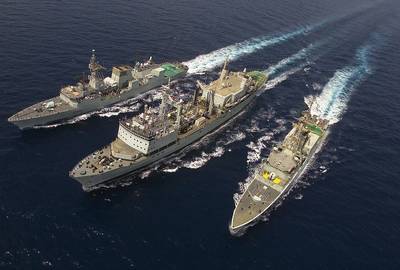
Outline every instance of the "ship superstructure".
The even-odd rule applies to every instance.
[[[168,91],[163,92],[161,105],[157,108],[150,108],[146,106],[141,114],[132,118],[121,120],[117,137],[112,143],[86,157],[76,165],[70,173],[70,176],[80,182],[85,190],[107,181],[134,172],[182,149],[203,137],[231,119],[243,110],[254,98],[259,89],[263,87],[267,79],[266,75],[258,71],[248,72],[228,72],[225,63],[219,78],[208,85],[199,82],[191,100],[185,101],[181,100]]]
[[[309,111],[305,111],[282,142],[273,148],[267,159],[262,162],[255,172],[238,202],[234,210],[231,222],[229,228],[232,234],[236,234],[242,232],[250,225],[259,219],[261,215],[271,209],[274,205],[290,188],[302,174],[305,168],[314,155],[319,149],[327,136],[328,132],[328,121],[311,115]]]
[[[69,85],[61,88],[59,96],[37,103],[25,109],[10,117],[8,121],[16,125],[22,129],[45,125],[93,111],[98,110],[116,103],[121,102],[139,95],[164,84],[172,80],[185,76],[188,69],[185,65],[178,63],[171,63],[155,64],[150,56],[147,62],[141,63],[137,62],[135,66],[125,65],[114,66],[112,69],[111,77],[104,78],[104,67],[100,65],[93,50],[89,65],[89,75],[74,85]]]

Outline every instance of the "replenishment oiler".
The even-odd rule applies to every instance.
[[[78,163],[70,172],[70,177],[80,182],[84,190],[89,190],[100,184],[113,179],[128,175],[180,150],[193,143],[222,125],[244,110],[256,96],[259,91],[265,84],[267,77],[264,73],[256,71],[230,72],[226,69],[226,62],[219,78],[208,85],[199,82],[193,96],[190,100],[184,101],[174,97],[163,90],[161,105],[157,108],[149,108],[145,105],[144,112],[132,118],[120,121],[117,138],[110,144],[91,154]]]
[[[254,224],[264,213],[268,212],[283,195],[288,192],[293,185],[300,178],[306,167],[310,162],[315,154],[319,151],[329,132],[329,121],[311,115],[309,111],[304,111],[302,116],[287,135],[283,142],[274,147],[267,159],[262,161],[261,165],[257,168],[248,185],[235,207],[229,228],[232,235],[237,235],[242,234],[249,226]]]
[[[93,111],[99,110],[110,105],[128,100],[166,83],[186,75],[188,67],[180,63],[167,63],[159,64],[153,63],[151,57],[147,62],[143,63],[137,62],[135,66],[123,65],[113,67],[111,77],[104,78],[103,71],[106,69],[98,63],[94,49],[89,64],[89,70],[90,74],[75,85],[69,85],[61,88],[59,96],[37,103],[17,113],[9,118],[8,121],[16,125],[21,129],[27,129],[54,123]]]

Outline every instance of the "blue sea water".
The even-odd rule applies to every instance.
[[[398,1],[358,0],[240,1],[202,0],[149,1],[99,0],[1,0],[0,5],[0,121],[0,269],[400,269],[400,184],[399,180],[400,122],[400,75],[400,5]],[[190,66],[190,76],[177,85],[183,95],[189,95],[196,79],[210,80],[227,57],[231,59],[230,68],[237,70],[245,68],[265,70],[271,80],[254,105],[234,122],[186,151],[122,183],[116,183],[90,193],[83,192],[79,184],[68,177],[68,172],[81,158],[112,140],[116,135],[119,117],[134,115],[146,104],[158,99],[155,92],[137,101],[75,119],[62,125],[21,132],[6,121],[10,115],[31,104],[57,94],[61,85],[74,82],[86,68],[93,47],[102,63],[107,67],[153,56],[158,61],[183,61]],[[227,230],[235,201],[248,177],[275,143],[283,138],[312,95],[315,101],[311,110],[330,119],[332,127],[328,142],[295,188],[271,214],[241,237],[232,237]]]

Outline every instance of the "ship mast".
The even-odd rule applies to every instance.
[[[88,77],[89,81],[89,85],[94,91],[100,90],[104,87],[102,70],[106,69],[98,63],[96,57],[94,48],[92,51],[92,55],[89,64],[88,68],[89,67],[90,74]]]

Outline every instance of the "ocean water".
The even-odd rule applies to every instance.
[[[219,0],[132,1],[46,0],[1,0],[0,6],[0,165],[0,269],[400,269],[400,161],[400,114],[399,110],[400,92],[400,5],[398,1],[382,0],[223,1]],[[86,68],[93,47],[102,65],[109,66],[152,57],[158,61],[184,61],[190,68],[189,76],[175,85],[183,98],[189,96],[197,79],[208,81],[216,77],[218,69],[226,58],[231,59],[230,68],[237,70],[245,68],[263,70],[271,77],[264,91],[250,108],[234,121],[186,151],[124,181],[115,182],[89,193],[83,192],[79,184],[68,177],[68,172],[81,158],[111,141],[116,135],[119,117],[139,113],[144,104],[156,104],[160,98],[156,91],[135,100],[53,126],[21,132],[6,121],[10,115],[31,104],[57,94],[61,85],[74,82]],[[230,236],[228,228],[234,205],[249,176],[275,143],[281,141],[296,118],[313,99],[312,112],[330,120],[332,127],[328,141],[298,184],[270,214],[240,237]]]

